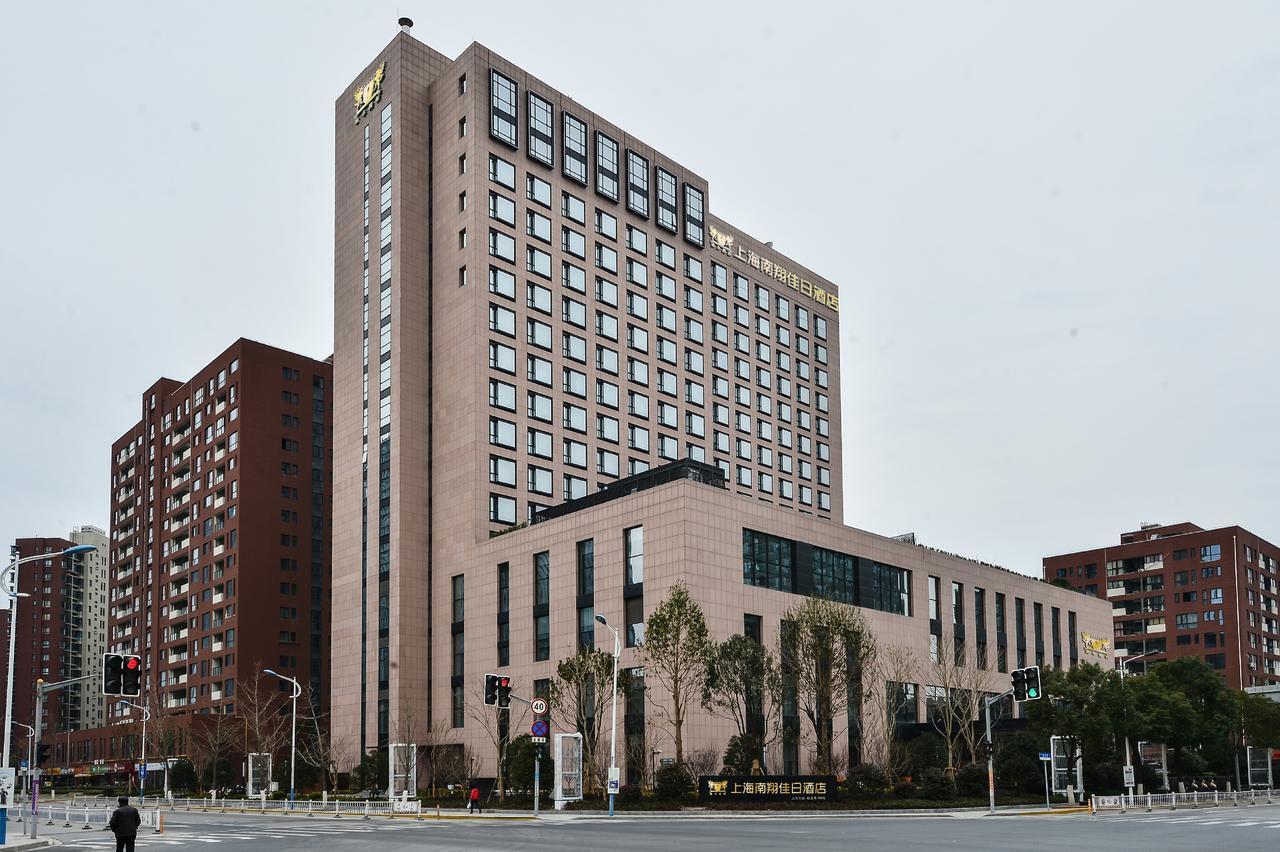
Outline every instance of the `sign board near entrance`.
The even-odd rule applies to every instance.
[[[837,784],[834,776],[699,776],[699,789],[701,798],[705,801],[830,801],[835,799]]]
[[[1123,767],[1123,783],[1125,787],[1131,787],[1135,786],[1135,770],[1133,766],[1128,765]]]

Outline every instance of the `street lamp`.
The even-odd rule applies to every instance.
[[[1131,657],[1125,656],[1117,658],[1122,684],[1129,673],[1127,668],[1128,664],[1136,660],[1160,652],[1156,651],[1150,651]],[[1126,765],[1126,776],[1131,776],[1133,772],[1130,744],[1130,739],[1126,724],[1125,745]],[[1126,785],[1130,799],[1133,797],[1134,789],[1133,785]],[[1126,710],[1126,721],[1127,723],[1127,708]]]
[[[614,806],[619,773],[616,760],[617,691],[618,673],[618,666],[621,648],[618,630],[610,625],[604,616],[597,614],[595,620],[614,633],[612,714],[611,731],[611,759],[609,773],[609,813],[612,818],[614,814]]]
[[[290,802],[295,801],[296,795],[295,781],[296,777],[296,722],[297,700],[301,693],[302,689],[297,679],[280,674],[270,669],[265,669],[263,673],[272,675],[282,680],[292,683],[293,687],[292,702],[290,775]]]
[[[15,558],[0,574],[0,593],[9,597],[9,641],[5,717],[11,719],[13,714],[14,672],[17,623],[17,598],[27,595],[18,593],[18,567],[24,564],[41,560],[65,557],[96,550],[96,546],[88,544],[71,546],[58,554],[39,554],[24,558]],[[0,757],[0,766],[10,766],[11,736],[11,727],[6,724],[3,736],[3,753]],[[11,549],[11,556],[17,557],[17,547]]]
[[[145,783],[147,771],[146,752],[146,724],[151,715],[149,708],[129,701],[122,701],[122,703],[131,707],[142,710],[143,714],[142,725],[141,764],[141,770],[139,774],[139,799],[140,803],[145,802]]]

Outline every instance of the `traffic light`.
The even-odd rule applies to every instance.
[[[1042,696],[1039,665],[1014,670],[1011,674],[1014,700],[1020,702],[1040,699]]]
[[[496,706],[500,708],[509,708],[511,704],[511,679],[507,676],[498,676],[497,680],[496,699],[497,699]]]
[[[141,692],[142,666],[140,656],[124,655],[122,686],[122,692],[123,696],[135,697],[139,696]]]
[[[124,658],[121,654],[104,654],[103,667],[103,677],[102,690],[104,695],[122,695]]]
[[[135,697],[141,694],[142,665],[140,656],[108,653],[104,654],[103,677],[103,695],[111,695]]]
[[[36,754],[36,766],[41,767],[51,759],[51,744],[41,743],[37,745]]]
[[[498,682],[501,676],[490,673],[485,675],[484,696],[484,704],[488,706],[497,706]]]

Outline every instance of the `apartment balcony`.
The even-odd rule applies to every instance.
[[[214,594],[212,598],[212,603],[215,604],[222,602],[225,598],[225,594],[221,592]]]
[[[214,641],[211,646],[211,651],[215,653],[222,651],[224,647],[224,643],[221,641]]]
[[[214,690],[210,693],[210,697],[212,701],[217,701],[221,700],[223,696],[223,692]]]

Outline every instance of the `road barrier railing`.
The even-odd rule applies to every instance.
[[[1186,793],[1173,793],[1103,796],[1093,796],[1090,800],[1091,813],[1097,814],[1107,812],[1150,811],[1157,809],[1175,810],[1179,808],[1232,807],[1272,804],[1280,800],[1280,790],[1254,790],[1237,791],[1201,791]]]

